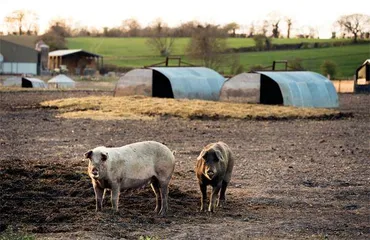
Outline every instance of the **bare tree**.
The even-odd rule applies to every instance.
[[[255,26],[253,22],[252,22],[249,28],[249,32],[247,36],[250,38],[254,37],[255,33]]]
[[[194,29],[196,29],[199,24],[200,26],[200,22],[196,21],[189,21],[184,23],[182,23],[178,28],[177,27],[178,31],[176,31],[176,37],[191,37],[194,31]]]
[[[268,14],[268,19],[270,20],[267,20],[270,25],[271,23],[272,29],[272,37],[275,38],[279,38],[280,34],[280,32],[279,25],[282,19],[282,17],[280,13],[275,11]]]
[[[37,34],[38,28],[38,17],[36,13],[31,11],[25,10],[16,10],[4,18],[4,21],[7,26],[8,32],[15,32],[19,35],[30,34]]]
[[[287,24],[287,38],[289,39],[290,37],[293,23],[293,19],[290,17],[286,17],[285,20]]]
[[[217,26],[208,24],[204,26],[200,25],[195,30],[192,36],[186,49],[186,54],[192,59],[197,60],[202,62],[202,65],[216,70],[220,68],[225,62],[226,55],[224,53],[227,48],[226,38],[227,34],[225,30],[221,29]]]
[[[135,37],[139,36],[139,33],[141,29],[141,25],[140,24],[136,19],[132,18],[131,18],[123,21],[121,26],[122,30],[127,36],[128,37]]]
[[[169,56],[172,50],[173,44],[174,46],[175,39],[173,35],[172,36],[170,30],[168,27],[161,19],[156,19],[152,24],[150,37],[148,38],[147,43],[152,49],[159,52],[161,56]]]
[[[353,41],[356,42],[360,34],[364,32],[369,31],[370,27],[370,17],[369,15],[361,14],[352,14],[350,15],[346,15],[342,16],[337,20],[337,24],[339,25],[343,32],[344,33],[348,33],[353,35]]]

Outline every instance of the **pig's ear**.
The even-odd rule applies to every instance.
[[[216,150],[213,152],[215,152],[216,158],[217,160],[222,161],[223,161],[223,157],[220,151]]]
[[[91,149],[90,151],[89,151],[84,154],[85,158],[91,159],[92,153],[93,153]]]
[[[108,152],[102,152],[101,155],[101,159],[102,161],[106,161],[108,158]]]

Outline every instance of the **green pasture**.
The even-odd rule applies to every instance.
[[[364,62],[364,60],[370,58],[370,44],[362,44],[360,45],[353,45],[336,47],[318,48],[299,50],[278,51],[248,52],[239,54],[240,63],[244,68],[245,71],[249,71],[250,67],[255,65],[270,66],[274,60],[286,60],[291,61],[297,58],[301,59],[302,63],[306,70],[317,72],[321,72],[320,65],[326,60],[330,60],[336,63],[338,72],[336,77],[341,79],[352,78],[357,67]],[[100,38],[84,37],[82,38],[68,38],[68,48],[73,49],[82,49],[96,53],[104,56],[104,63],[125,67],[141,67],[150,65],[164,61],[164,58],[150,48],[147,43],[147,38]],[[181,56],[182,60],[186,62],[192,62],[183,55],[189,38],[179,38],[175,40],[172,56]],[[343,41],[343,39],[273,39],[273,44],[299,43],[304,42],[310,43],[317,42],[328,42]],[[228,47],[235,48],[254,46],[254,39],[244,38],[228,38]],[[230,66],[225,66],[221,71],[226,74],[230,74]]]

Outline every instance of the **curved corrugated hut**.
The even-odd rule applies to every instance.
[[[225,81],[222,87],[220,95],[220,100],[223,101],[239,102],[254,103],[259,103],[260,99],[260,74],[256,73],[241,73]]]
[[[150,69],[134,69],[124,74],[118,81],[115,90],[114,96],[120,96],[137,95],[152,96],[152,70]]]
[[[115,92],[115,96],[134,95],[142,95],[166,98],[184,98],[193,99],[214,100],[218,100],[221,88],[225,80],[223,76],[211,69],[203,67],[153,67],[146,69],[135,69],[125,74],[117,83]]]
[[[233,101],[257,103],[270,104],[279,104],[288,106],[305,107],[335,108],[339,106],[338,95],[332,82],[322,75],[314,72],[304,71],[259,71],[255,73],[242,73],[226,81],[221,90],[220,99],[226,101]]]
[[[260,71],[257,73],[261,74],[260,102],[267,104],[281,104],[289,106],[304,107],[311,107],[334,108],[338,107],[339,105],[338,95],[332,82],[322,75],[314,72],[304,71],[274,72]]]
[[[75,86],[75,81],[70,78],[67,76],[63,74],[59,74],[48,81],[48,85],[49,87],[58,88],[74,88]]]
[[[153,90],[152,95],[153,97],[176,98],[198,99],[209,100],[219,100],[220,91],[225,79],[222,75],[211,69],[203,67],[153,67]]]
[[[6,81],[3,82],[3,86],[7,86],[9,87],[13,86],[17,86],[21,87],[22,85],[22,79],[21,77],[17,77],[13,76],[15,77],[10,77],[4,80]]]
[[[45,82],[41,80],[36,78],[22,77],[22,88],[47,88],[47,86]]]

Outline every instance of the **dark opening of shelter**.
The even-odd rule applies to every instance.
[[[261,79],[260,96],[260,103],[264,104],[281,105],[283,104],[283,99],[281,91],[279,85],[275,81],[268,77],[264,75],[261,75]]]
[[[23,78],[22,79],[22,86],[21,84],[22,88],[33,88],[32,82],[27,79]]]
[[[153,73],[152,91],[152,95],[153,97],[170,98],[174,98],[174,94],[173,93],[171,84],[169,80],[166,76],[159,72],[154,70]]]

